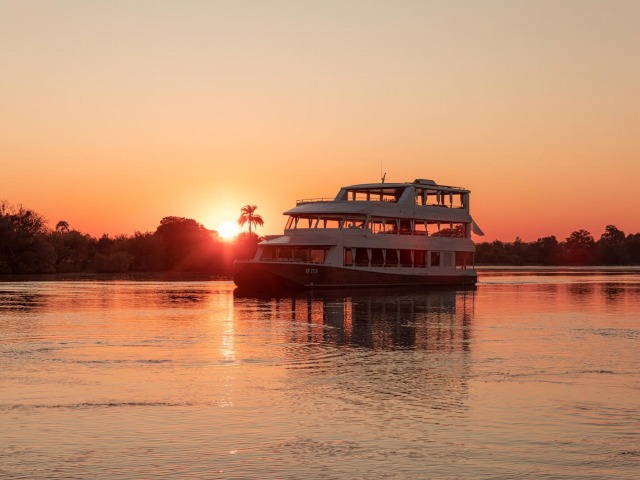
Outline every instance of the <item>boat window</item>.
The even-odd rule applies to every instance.
[[[291,247],[278,247],[274,250],[276,250],[276,254],[275,258],[278,260],[282,260],[291,261],[293,252]]]
[[[460,209],[466,208],[468,195],[467,192],[462,192],[458,190],[444,190],[415,188],[415,205],[437,206]]]
[[[352,266],[353,264],[353,252],[352,248],[344,248],[344,265],[347,266]]]
[[[415,220],[414,223],[414,234],[417,235],[427,235],[427,227],[424,220]]]
[[[284,230],[296,228],[295,227],[296,217],[292,216],[289,216]]]
[[[398,201],[404,191],[404,188],[367,188],[363,189],[355,189],[347,191],[347,201],[369,201],[396,202]]]
[[[379,199],[371,198],[371,192],[367,190],[349,190],[346,198],[350,201],[374,201]]]
[[[433,236],[439,236],[440,228],[440,222],[436,221],[429,220],[428,222],[427,220],[427,227],[428,235]]]
[[[313,263],[320,264],[325,263],[329,250],[329,247],[277,247],[265,246],[262,250],[260,257],[261,260],[266,260],[282,262],[292,262]]]
[[[456,269],[474,268],[474,254],[471,252],[455,252]]]
[[[355,251],[355,264],[358,266],[368,266],[369,264],[369,256],[368,249],[364,248],[356,248]]]
[[[384,233],[384,223],[382,218],[376,217],[372,217],[369,223],[370,227],[372,233],[376,234],[380,233]]]
[[[428,189],[425,191],[426,203],[424,203],[428,206],[437,206],[441,203],[439,202],[440,198],[439,191],[437,190],[432,189]]]
[[[416,250],[413,252],[414,258],[414,266],[420,268],[424,268],[426,265],[426,251],[424,250]]]
[[[407,219],[400,219],[399,222],[400,226],[399,233],[405,235],[410,235],[412,232],[411,224],[411,220]]]
[[[465,208],[466,204],[466,193],[462,192],[458,193],[452,193],[451,196],[451,208],[461,209]]]
[[[378,267],[384,266],[389,267],[416,268],[425,268],[427,260],[427,251],[423,250],[395,249],[390,249],[344,248],[344,266],[353,266],[365,267],[369,266]],[[447,265],[443,262],[452,261],[453,257],[453,252],[429,252],[432,266]],[[465,257],[466,261],[461,256],[460,262],[465,261],[467,266],[471,260]]]
[[[396,219],[384,219],[384,233],[389,234],[397,234],[398,232],[398,220]]]
[[[463,238],[467,238],[467,230],[468,232],[467,224],[460,222],[454,222],[453,225],[453,235],[454,237]]]
[[[405,189],[398,189],[388,190],[386,189],[382,191],[382,201],[387,202],[398,202],[399,199],[404,190]]]
[[[293,261],[298,262],[308,262],[309,260],[309,249],[307,248],[293,248]]]
[[[359,229],[364,228],[365,222],[366,222],[366,218],[360,217],[348,217],[345,221],[343,225],[343,228],[355,229]]]
[[[340,224],[342,220],[342,218],[338,217],[321,217],[319,220],[318,224],[318,228],[325,228],[336,229],[340,228]]]
[[[413,263],[412,255],[412,251],[410,250],[406,250],[402,249],[404,250],[400,250],[400,265],[403,267],[412,267]]]
[[[313,227],[316,222],[316,217],[306,216],[302,216],[298,217],[295,217],[295,221],[294,226],[289,228],[302,229],[308,229],[313,228]]]
[[[449,237],[466,238],[466,231],[465,224],[461,222],[440,222],[440,230],[438,234],[433,236]]]
[[[382,249],[376,248],[372,248],[371,251],[371,266],[380,266],[384,265],[384,258],[383,254]]]
[[[449,237],[453,236],[452,233],[453,228],[452,227],[452,223],[450,222],[440,222],[439,225],[440,228],[437,236],[444,237]]]
[[[264,247],[261,252],[260,259],[263,260],[270,260],[274,259],[275,255],[275,248],[271,247]]]
[[[310,248],[309,261],[312,263],[322,264],[325,263],[326,259],[329,249],[327,248]]]
[[[386,249],[385,262],[385,266],[388,267],[397,267],[398,265],[399,258],[398,257],[398,250],[394,249]]]
[[[287,223],[285,229],[301,229],[324,228],[332,228],[339,229],[342,222],[342,217],[321,217],[319,218],[315,216],[292,216]],[[364,219],[360,221],[364,224],[365,220]]]
[[[348,193],[348,197],[347,197],[349,201],[380,201],[379,194],[370,190],[365,189],[363,190],[349,190]]]

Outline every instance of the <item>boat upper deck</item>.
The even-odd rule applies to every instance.
[[[296,201],[296,207],[284,213],[287,214],[319,212],[334,213],[364,212],[373,213],[378,210],[383,210],[387,212],[394,209],[419,211],[424,207],[435,207],[424,210],[448,209],[441,212],[456,210],[461,213],[468,214],[469,210],[469,197],[470,191],[464,188],[437,184],[432,180],[418,179],[411,183],[378,183],[351,185],[342,188],[334,199],[322,198],[304,199]]]

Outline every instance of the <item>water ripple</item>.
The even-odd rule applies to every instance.
[[[0,411],[39,409],[65,409],[72,410],[94,408],[109,408],[132,407],[188,407],[194,405],[189,402],[84,402],[82,403],[58,404],[0,404]]]

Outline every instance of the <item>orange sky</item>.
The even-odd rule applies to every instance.
[[[487,234],[482,240],[531,240],[552,234],[563,240],[570,232],[584,227],[598,238],[609,222],[630,234],[640,230],[640,1],[331,1],[105,2],[4,0],[0,4],[0,198],[40,211],[53,225],[62,218],[75,228],[94,235],[153,231],[165,215],[192,217],[210,228],[237,217],[243,204],[257,204],[266,224],[260,233],[279,234],[285,223],[281,213],[301,198],[334,196],[341,185],[378,181],[382,164],[388,181],[412,181],[417,176],[472,189],[472,215]]]

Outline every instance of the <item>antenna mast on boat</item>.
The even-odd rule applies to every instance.
[[[386,175],[386,171],[383,175],[382,165],[382,161],[381,159],[380,165],[381,183],[384,183],[385,181]]]

